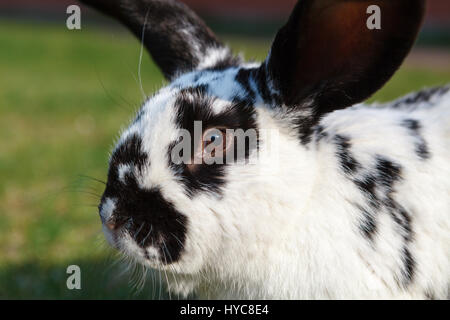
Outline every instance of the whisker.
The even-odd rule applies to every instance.
[[[87,191],[79,190],[72,190],[73,192],[85,194],[93,196],[100,200],[101,199],[101,195],[91,192]]]
[[[169,233],[175,238],[182,248],[184,248],[184,245],[181,241],[176,235],[171,232]]]
[[[138,235],[144,226],[145,224],[145,222],[143,222],[136,233],[135,233],[133,237],[136,242],[138,241],[136,240]]]
[[[141,246],[144,245],[145,242],[150,235],[152,231],[152,225],[150,225],[150,229],[148,233],[144,239],[142,240],[141,245]],[[152,245],[153,247],[153,244]]]
[[[177,300],[180,300],[180,295],[178,282],[176,278],[176,273],[174,268],[171,264],[169,267],[170,267],[171,273],[175,283],[177,287]]]
[[[147,22],[149,11],[151,9],[148,9],[145,17],[142,31],[141,42],[139,59],[138,70],[138,76],[141,92],[143,96],[144,100],[145,100],[148,98],[143,88],[142,78],[141,74],[141,70],[143,54],[143,49],[145,37],[145,33]]]
[[[128,111],[128,112],[132,110],[127,107],[127,106],[132,104],[121,96],[120,97],[120,98],[126,105],[123,104],[118,102],[112,95],[108,90],[101,79],[97,69],[96,70],[97,78],[101,85],[108,98],[112,101],[114,105],[116,105],[124,110]]]
[[[86,175],[79,174],[78,176],[81,178],[84,178],[92,180],[103,184],[106,185],[106,182],[97,178]]]
[[[166,254],[166,250],[170,257],[170,254],[165,243],[165,241],[166,240],[162,239],[163,247],[164,245],[165,250],[163,250],[164,259],[166,266],[168,263]],[[167,285],[167,289],[169,286],[169,282],[167,274],[167,271],[164,269],[163,269],[166,280]],[[171,295],[170,289],[169,291],[168,289],[169,300],[172,300]]]

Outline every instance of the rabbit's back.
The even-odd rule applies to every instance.
[[[338,212],[337,207],[347,208],[342,210],[358,236],[352,240],[355,253],[388,290],[403,292],[409,297],[447,298],[450,275],[450,114],[450,92],[448,86],[414,93],[389,104],[376,106],[358,105],[348,109],[334,112],[323,119],[315,129],[313,143],[322,160],[321,173],[324,181],[336,180],[333,184],[327,182],[328,188],[334,184],[335,192],[342,200],[342,204],[334,203],[332,208],[326,209],[333,201],[323,200],[329,196],[323,193],[317,203],[318,212]]]

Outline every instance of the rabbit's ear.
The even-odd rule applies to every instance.
[[[229,49],[222,44],[200,18],[184,4],[174,0],[79,0],[105,14],[112,16],[128,27],[143,43],[161,69],[166,78],[170,80],[179,75],[196,69],[219,68],[237,64],[238,60],[233,57]]]
[[[278,92],[284,104],[291,106],[299,106],[312,103],[316,117],[328,112],[355,104],[363,101],[383,86],[399,67],[413,45],[422,21],[424,6],[424,0],[299,0],[287,24],[277,33],[269,56],[261,68],[274,92]]]

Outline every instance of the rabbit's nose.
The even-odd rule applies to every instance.
[[[123,221],[118,221],[114,219],[109,219],[108,221],[104,222],[104,224],[110,231],[114,231],[120,228],[124,223]]]
[[[105,198],[99,206],[99,213],[102,224],[106,227],[111,231],[115,231],[125,224],[126,220],[122,218],[117,216],[117,211],[115,215],[114,213],[116,210],[116,200],[113,198]]]
[[[106,198],[100,203],[99,208],[99,212],[100,218],[103,224],[109,228],[108,223],[109,225],[113,221],[112,217],[114,211],[116,207],[116,203],[115,199],[111,198]]]

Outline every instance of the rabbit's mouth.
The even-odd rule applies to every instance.
[[[165,265],[172,264],[178,261],[183,251],[186,231],[186,218],[173,208],[171,204],[163,200],[158,190],[152,190],[148,191],[144,191],[146,202],[141,205],[145,206],[146,210],[131,210],[126,203],[121,202],[118,198],[104,197],[100,205],[100,215],[106,240],[115,248],[127,254],[151,264],[160,264]],[[139,200],[135,199],[136,193],[132,199],[133,207],[138,206]]]

